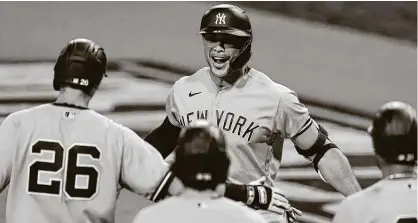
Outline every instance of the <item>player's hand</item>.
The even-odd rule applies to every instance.
[[[301,211],[297,209],[292,207],[292,210],[290,211],[286,211],[286,215],[288,222],[289,223],[299,223],[299,222],[296,216],[301,216],[302,214],[302,212]]]
[[[267,210],[281,215],[287,212],[290,217],[295,217],[295,214],[300,215],[303,213],[297,209],[292,207],[282,191],[277,188],[264,185],[267,178],[263,177],[259,179],[250,183],[247,187],[248,198],[246,204],[251,207],[258,209]]]

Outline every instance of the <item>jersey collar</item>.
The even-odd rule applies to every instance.
[[[87,110],[88,109],[87,107],[79,106],[71,104],[65,103],[58,103],[54,102],[56,103],[51,103],[56,106],[66,107],[79,109],[83,110]]]
[[[403,173],[393,174],[386,177],[385,179],[392,180],[402,179],[417,178],[417,173],[415,172],[411,173]]]
[[[185,197],[191,199],[215,199],[223,197],[218,193],[215,191],[209,191],[211,190],[205,191],[198,191],[190,188],[186,188],[184,192],[180,195],[183,197]]]
[[[211,83],[214,88],[219,91],[222,90],[230,89],[241,85],[241,84],[245,83],[250,76],[251,75],[249,75],[253,68],[247,67],[244,74],[241,76],[232,84],[227,83],[227,84],[221,87],[220,87],[214,83],[213,79],[212,81],[212,76],[210,73],[210,68],[207,70],[208,74],[208,79]]]

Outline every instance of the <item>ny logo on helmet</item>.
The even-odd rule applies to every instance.
[[[225,25],[226,24],[225,19],[226,19],[226,15],[223,13],[219,13],[216,15],[216,19],[215,24],[219,25],[223,24],[221,25]]]

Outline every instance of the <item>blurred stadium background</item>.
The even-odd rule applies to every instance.
[[[366,187],[379,180],[380,174],[374,163],[370,138],[365,131],[373,114],[380,105],[391,100],[401,100],[417,106],[417,2],[234,2],[246,9],[253,25],[254,32],[253,57],[250,65],[266,73],[273,79],[297,91],[301,99],[308,107],[313,117],[327,127],[332,138],[348,157],[362,186]],[[92,39],[104,47],[111,61],[109,65],[109,77],[105,79],[90,107],[133,129],[142,136],[158,125],[164,117],[164,100],[172,84],[183,75],[188,75],[205,65],[200,38],[197,34],[202,14],[217,2],[0,2],[0,119],[17,110],[53,101],[56,95],[52,88],[53,64],[60,50],[70,39],[82,37]],[[278,184],[285,192],[294,206],[305,212],[300,222],[329,222],[337,205],[343,197],[319,179],[310,164],[297,154],[290,144],[286,143]],[[126,191],[122,191],[116,210],[116,223],[129,223],[139,209],[150,203]],[[5,192],[0,201],[0,222],[4,222]]]

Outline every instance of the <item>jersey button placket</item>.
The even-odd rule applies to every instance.
[[[220,108],[220,101],[222,93],[222,90],[219,90],[215,95],[215,97],[213,103],[213,107],[212,110],[213,108],[212,116],[213,114],[213,119],[215,122],[216,124],[216,110]]]
[[[218,108],[219,109],[221,104],[220,103],[221,98],[223,93],[223,90],[220,90],[217,95],[216,102],[216,108]]]

